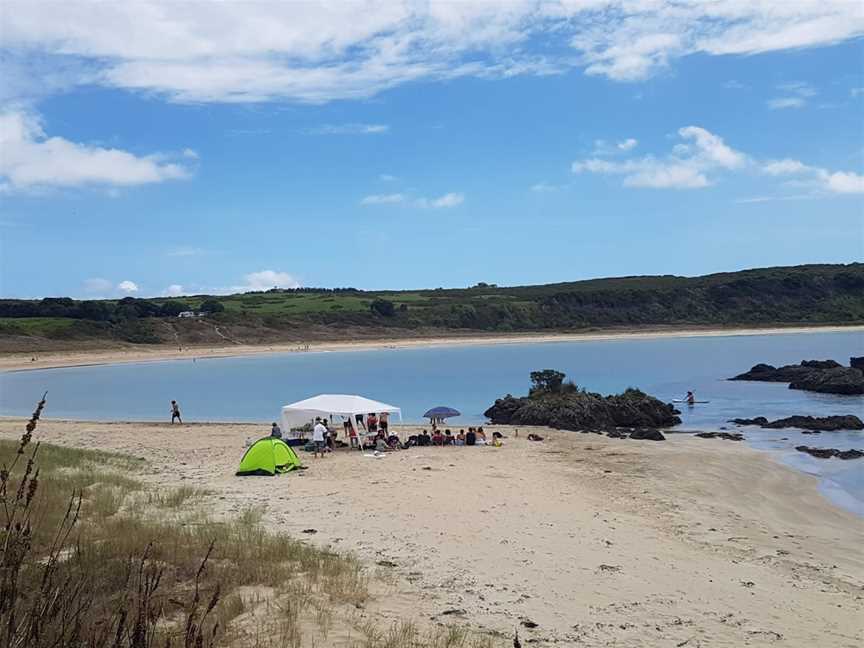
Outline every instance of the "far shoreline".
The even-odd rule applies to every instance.
[[[334,341],[256,345],[211,346],[178,348],[162,346],[147,348],[49,352],[11,353],[0,356],[0,373],[60,368],[197,359],[241,357],[295,353],[366,351],[379,350],[400,350],[422,348],[443,347],[609,341],[673,338],[719,337],[846,332],[864,332],[864,324],[851,325],[770,327],[650,329],[612,330],[605,332],[559,333],[548,334],[536,333],[498,335],[478,335]]]

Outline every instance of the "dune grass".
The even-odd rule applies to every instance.
[[[370,574],[353,556],[317,548],[298,540],[266,530],[262,524],[263,508],[250,508],[230,520],[214,519],[202,512],[207,492],[189,486],[155,491],[139,478],[147,462],[116,454],[33,443],[30,436],[38,420],[39,408],[20,442],[0,441],[0,614],[0,645],[13,647],[124,648],[232,646],[289,647],[320,646],[336,623],[356,628],[357,637],[348,648],[491,648],[491,640],[456,627],[425,634],[409,623],[381,629],[374,623],[354,621],[352,615],[369,601]]]

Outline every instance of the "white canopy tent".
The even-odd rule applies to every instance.
[[[356,414],[365,415],[373,412],[377,414],[384,412],[397,415],[401,422],[401,409],[397,407],[356,395],[328,394],[324,394],[283,406],[281,415],[282,429],[288,435],[291,429],[300,427],[312,421],[317,417],[328,417],[332,415],[338,415],[346,418],[354,427]]]

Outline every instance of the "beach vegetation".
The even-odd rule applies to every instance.
[[[209,494],[192,486],[156,490],[143,480],[148,462],[125,455],[41,444],[33,439],[46,401],[42,399],[18,441],[0,440],[0,645],[16,648],[117,648],[253,646],[319,646],[337,624],[357,639],[351,646],[482,647],[492,645],[483,637],[463,629],[426,634],[416,630],[378,630],[378,624],[359,619],[358,612],[370,599],[370,572],[352,555],[315,547],[264,527],[264,507],[247,508],[236,515],[213,517],[205,511],[204,501]],[[397,636],[410,638],[410,643],[384,643]]]
[[[103,342],[214,344],[225,342],[215,327],[233,340],[255,344],[291,340],[337,339],[360,334],[380,337],[446,334],[452,332],[580,332],[647,327],[721,327],[796,325],[856,324],[864,321],[864,263],[766,268],[694,277],[662,276],[624,277],[530,286],[502,287],[481,282],[469,288],[398,291],[371,291],[309,288],[279,289],[215,297],[208,295],[185,296],[182,300],[167,298],[80,301],[67,298],[48,298],[40,300],[0,300],[0,350],[4,343],[16,349],[38,347],[40,339],[97,340]],[[175,316],[184,311],[204,312],[207,317],[182,320]]]

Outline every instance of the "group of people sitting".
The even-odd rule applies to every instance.
[[[487,438],[486,434],[482,427],[469,427],[467,431],[461,429],[455,434],[449,429],[441,430],[434,426],[431,434],[425,429],[419,434],[410,436],[403,443],[396,434],[387,434],[383,431],[379,431],[375,437],[364,444],[364,448],[385,451],[404,449],[417,446],[485,446],[501,447],[503,436],[500,432],[493,432],[491,440]]]

